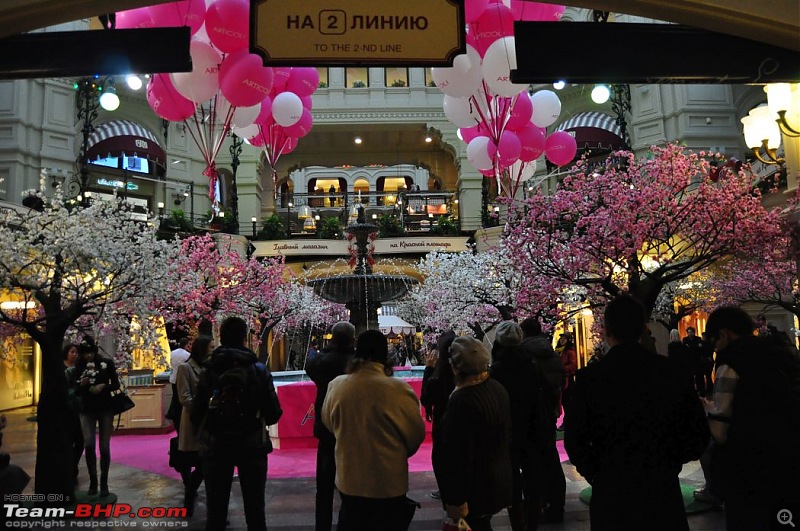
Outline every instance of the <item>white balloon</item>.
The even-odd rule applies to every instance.
[[[249,107],[233,107],[232,115],[229,123],[231,128],[243,128],[252,125],[259,114],[261,110],[261,104],[260,103]],[[224,120],[232,107],[229,101],[221,95],[217,98],[217,111],[219,120]]]
[[[515,47],[515,38],[511,36],[501,38],[492,43],[484,54],[482,69],[487,86],[497,95],[505,97],[512,97],[527,89],[527,84],[513,84],[510,79],[510,71],[517,68],[517,61]]]
[[[238,127],[232,128],[232,132],[241,138],[246,140],[255,137],[259,132],[259,126],[256,124],[252,124],[245,127]]]
[[[537,163],[535,160],[527,163],[520,160],[518,160],[509,167],[510,173],[512,179],[516,179],[519,175],[519,181],[524,182],[530,179],[535,174]],[[520,167],[522,172],[520,175]]]
[[[461,54],[455,57],[452,67],[436,68],[432,68],[432,74],[433,80],[439,89],[446,94],[455,97],[468,97],[475,91],[480,84],[482,79],[482,72],[480,67],[481,61],[480,56],[476,50],[471,46],[467,45],[465,54]]]
[[[533,113],[531,118],[531,122],[538,127],[547,127],[553,124],[559,117],[561,110],[561,104],[560,100],[556,94],[549,90],[542,90],[535,93],[530,97],[533,105]]]
[[[477,170],[487,170],[493,168],[493,162],[487,151],[488,144],[492,140],[488,137],[484,136],[478,136],[469,143],[467,147],[467,159]]]
[[[196,103],[202,103],[213,97],[219,90],[218,70],[222,59],[220,52],[210,44],[195,37],[190,44],[190,54],[192,61],[192,71],[185,73],[171,73],[170,77],[177,91],[186,98]]]
[[[273,102],[272,111],[275,122],[284,127],[292,126],[299,121],[302,115],[303,108],[302,101],[297,95],[291,92],[281,92],[274,98]]]
[[[457,98],[446,94],[443,99],[443,108],[445,115],[456,127],[463,128],[475,126],[479,121],[473,111],[472,103],[466,98]]]

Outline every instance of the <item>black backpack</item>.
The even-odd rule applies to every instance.
[[[262,430],[264,425],[259,414],[258,401],[260,390],[257,374],[256,364],[236,365],[219,374],[207,370],[208,384],[210,395],[203,423],[203,428],[212,438],[210,442],[224,443],[240,441],[258,430]]]

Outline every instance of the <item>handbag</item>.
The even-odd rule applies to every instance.
[[[445,514],[443,520],[442,531],[471,531],[469,524],[462,518],[455,522],[451,519]]]
[[[181,451],[179,448],[179,438],[176,436],[169,439],[169,466],[174,469],[180,472],[188,467],[195,467],[199,465],[199,459],[198,452],[186,451]]]
[[[119,415],[135,407],[135,404],[132,399],[128,396],[126,392],[122,390],[119,390],[111,395],[111,407],[114,415]]]

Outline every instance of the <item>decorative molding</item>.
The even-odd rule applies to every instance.
[[[438,110],[422,111],[364,111],[360,110],[352,111],[320,112],[314,111],[314,119],[315,123],[337,123],[355,121],[362,122],[374,122],[379,119],[382,123],[406,123],[436,121],[447,121],[442,108]]]

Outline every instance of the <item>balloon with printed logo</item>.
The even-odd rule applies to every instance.
[[[195,103],[189,100],[176,91],[167,73],[166,74],[154,74],[148,81],[146,92],[147,101],[154,112],[160,117],[166,120],[173,121],[182,121],[192,116],[195,111]]]
[[[218,69],[222,60],[221,53],[208,43],[193,38],[190,44],[190,53],[192,60],[192,71],[185,73],[171,73],[170,77],[177,91],[185,97],[196,103],[201,103],[216,95],[219,89]]]
[[[286,140],[283,146],[282,145],[281,155],[285,155],[293,152],[296,148],[298,144],[298,138],[293,137],[289,136]]]
[[[316,68],[310,67],[297,67],[292,70],[285,86],[285,90],[292,92],[301,97],[309,96],[315,92],[319,85],[319,74]]]
[[[189,26],[191,35],[195,35],[204,23],[206,11],[206,5],[204,0],[183,0],[185,1],[171,2],[151,6],[147,8],[155,27],[174,27]]]
[[[533,106],[533,113],[530,121],[535,125],[541,127],[547,127],[553,124],[559,117],[561,110],[561,103],[559,98],[553,91],[547,90],[541,90],[531,95],[531,102]]]
[[[575,138],[565,131],[560,131],[551,134],[547,138],[545,146],[545,156],[549,161],[558,166],[562,166],[568,164],[574,159],[577,152],[577,144]]]
[[[497,144],[497,154],[500,167],[505,168],[509,166],[519,159],[521,151],[521,143],[517,135],[512,131],[507,130],[502,132]]]
[[[281,92],[285,91],[285,88],[293,70],[292,67],[277,67],[273,69],[273,93],[276,95]]]
[[[466,45],[466,54],[460,54],[454,58],[453,67],[445,67],[441,68],[437,67],[432,68],[432,77],[434,82],[439,89],[446,94],[455,97],[469,97],[476,91],[482,81],[481,60],[476,50],[472,46]]]
[[[510,71],[517,68],[517,61],[515,47],[515,38],[511,36],[498,39],[487,49],[483,59],[482,68],[484,78],[488,87],[497,95],[507,97],[514,96],[527,89],[527,84],[516,84],[511,82]]]
[[[510,112],[506,125],[506,129],[517,131],[531,124],[530,120],[532,116],[533,108],[531,101],[526,91],[522,91],[516,98]]]
[[[493,168],[493,156],[496,148],[492,143],[490,138],[486,136],[478,136],[470,141],[467,147],[467,159],[477,170]],[[492,152],[490,156],[490,149]]]
[[[273,99],[272,113],[276,123],[284,127],[290,126],[296,123],[301,117],[304,109],[300,98],[295,94],[291,92],[282,92]]]
[[[149,8],[144,7],[135,9],[123,11],[116,13],[116,18],[115,27],[118,29],[132,29],[151,28],[155,26],[150,14]]]
[[[301,118],[294,124],[283,128],[284,130],[289,137],[296,138],[301,138],[307,135],[311,130],[313,123],[313,118],[311,112],[303,107]]]
[[[462,128],[471,127],[475,125],[480,121],[473,113],[473,109],[470,101],[466,98],[458,98],[444,94],[443,103],[443,108],[445,116],[457,127]]]
[[[250,4],[249,0],[215,0],[208,8],[205,19],[205,27],[212,44],[223,52],[229,53],[249,46],[249,38]]]
[[[313,104],[313,100],[311,96],[310,95],[308,96],[304,96],[300,98],[303,106],[305,109],[312,110]]]
[[[538,127],[530,123],[525,127],[516,131],[521,144],[521,151],[519,157],[523,162],[529,162],[538,158],[545,151],[546,135],[546,129]]]
[[[512,13],[508,7],[501,3],[490,3],[479,19],[470,26],[474,41],[476,50],[480,55],[485,57],[485,53],[492,44],[499,39],[513,35],[513,25],[514,21]]]
[[[273,73],[271,68],[263,66],[262,58],[255,54],[236,52],[227,56],[220,67],[219,76],[220,89],[223,94],[234,106],[249,107],[261,102],[264,98],[269,96],[273,81]]]

